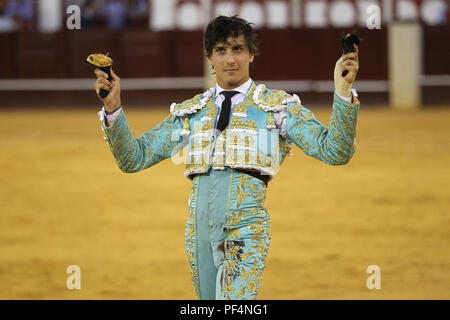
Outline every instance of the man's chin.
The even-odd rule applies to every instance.
[[[228,88],[229,87],[234,88],[240,85],[242,81],[242,78],[238,77],[233,77],[231,78],[227,78],[225,82]]]

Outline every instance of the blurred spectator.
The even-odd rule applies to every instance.
[[[127,5],[126,1],[122,0],[106,0],[106,1],[102,9],[104,16],[106,20],[106,25],[108,29],[115,30],[122,29],[126,27],[127,10]]]
[[[444,1],[440,2],[442,3],[438,3],[435,5],[440,5],[439,15],[439,19],[437,20],[436,25],[443,25],[447,24],[448,8],[448,0]],[[422,5],[424,4],[425,0],[410,0],[416,5],[418,12],[420,12],[421,6]]]
[[[64,0],[64,6],[65,8],[71,5],[76,5],[80,7],[81,8],[83,8],[87,0]]]
[[[443,6],[441,23],[444,25],[448,23],[449,20],[450,22],[450,5],[448,0],[447,2],[445,2]]]
[[[64,0],[64,4],[65,8],[71,5],[77,5],[80,7],[82,16],[82,28],[102,27],[105,26],[109,29],[115,30],[122,29],[129,27],[135,27],[144,28],[148,27],[149,5],[149,0]]]
[[[34,22],[35,8],[33,0],[8,0],[4,9],[4,17],[9,18],[13,20],[13,25],[12,29],[14,30],[31,31],[34,26]]]
[[[148,21],[149,11],[148,0],[129,0],[128,5],[128,21],[130,26],[135,27],[148,26]]]
[[[0,32],[7,32],[14,31],[16,27],[13,17],[5,15],[8,0],[0,0]]]
[[[137,28],[147,28],[149,24],[148,22],[149,12],[149,0],[63,0],[64,15],[67,7],[71,5],[76,5],[80,7],[81,11],[81,22],[82,28],[89,28],[106,26],[108,29],[115,30],[124,29],[128,27]],[[9,32],[19,30],[24,30],[26,31],[34,29],[36,4],[36,0],[0,0],[0,32]]]
[[[80,7],[81,13],[81,24],[83,28],[88,28],[96,26],[98,22],[98,9],[102,3],[101,0],[65,0],[64,9],[71,5],[76,5]]]
[[[130,18],[146,18],[148,15],[148,0],[129,0],[128,8],[128,13]]]
[[[96,22],[97,15],[98,1],[94,0],[86,0],[84,4],[82,10],[82,24],[83,28],[89,28],[95,26]]]

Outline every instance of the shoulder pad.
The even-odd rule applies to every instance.
[[[255,90],[253,94],[253,99],[256,104],[261,108],[266,111],[278,112],[287,108],[287,104],[294,103],[301,104],[300,98],[296,95],[291,95],[282,90],[274,90],[268,89],[263,85],[258,85]]]
[[[191,99],[186,100],[179,104],[173,103],[170,107],[170,112],[175,116],[180,116],[180,117],[191,114],[195,113],[205,107],[208,101],[213,94],[215,89],[213,87],[207,91],[201,94],[195,96]]]

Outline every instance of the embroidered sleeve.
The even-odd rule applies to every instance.
[[[288,138],[293,142],[306,154],[331,165],[344,165],[352,158],[355,152],[356,142],[356,130],[357,116],[360,104],[354,95],[353,97],[357,103],[353,104],[343,100],[335,94],[332,114],[330,119],[329,128],[319,122],[311,111],[300,104],[293,103],[289,104],[287,109],[286,130]]]
[[[172,113],[168,116],[160,123],[150,130],[137,139],[128,124],[123,109],[112,124],[107,128],[104,119],[101,119],[102,123],[102,129],[104,133],[104,138],[107,142],[119,167],[122,171],[127,173],[138,172],[156,164],[161,161],[170,157],[182,149],[183,145],[183,140],[180,134],[182,123]]]

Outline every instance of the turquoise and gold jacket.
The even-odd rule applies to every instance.
[[[128,125],[123,109],[111,125],[107,127],[103,119],[102,128],[105,138],[121,170],[128,173],[141,171],[165,159],[170,158],[187,146],[185,158],[186,169],[185,176],[189,177],[194,174],[206,172],[210,169],[222,170],[228,167],[255,171],[268,175],[272,179],[294,143],[306,154],[331,165],[344,165],[351,159],[355,151],[357,114],[360,106],[359,101],[354,97],[354,103],[345,102],[335,94],[331,119],[328,127],[320,123],[310,110],[301,105],[300,99],[295,95],[290,95],[283,91],[266,89],[264,85],[255,86],[253,82],[242,103],[236,105],[233,109],[228,127],[222,132],[215,131],[215,124],[218,114],[218,109],[215,104],[215,87],[179,104],[173,103],[170,108],[170,113],[163,121],[137,139]],[[285,134],[281,133],[274,120],[274,113],[286,113]]]

